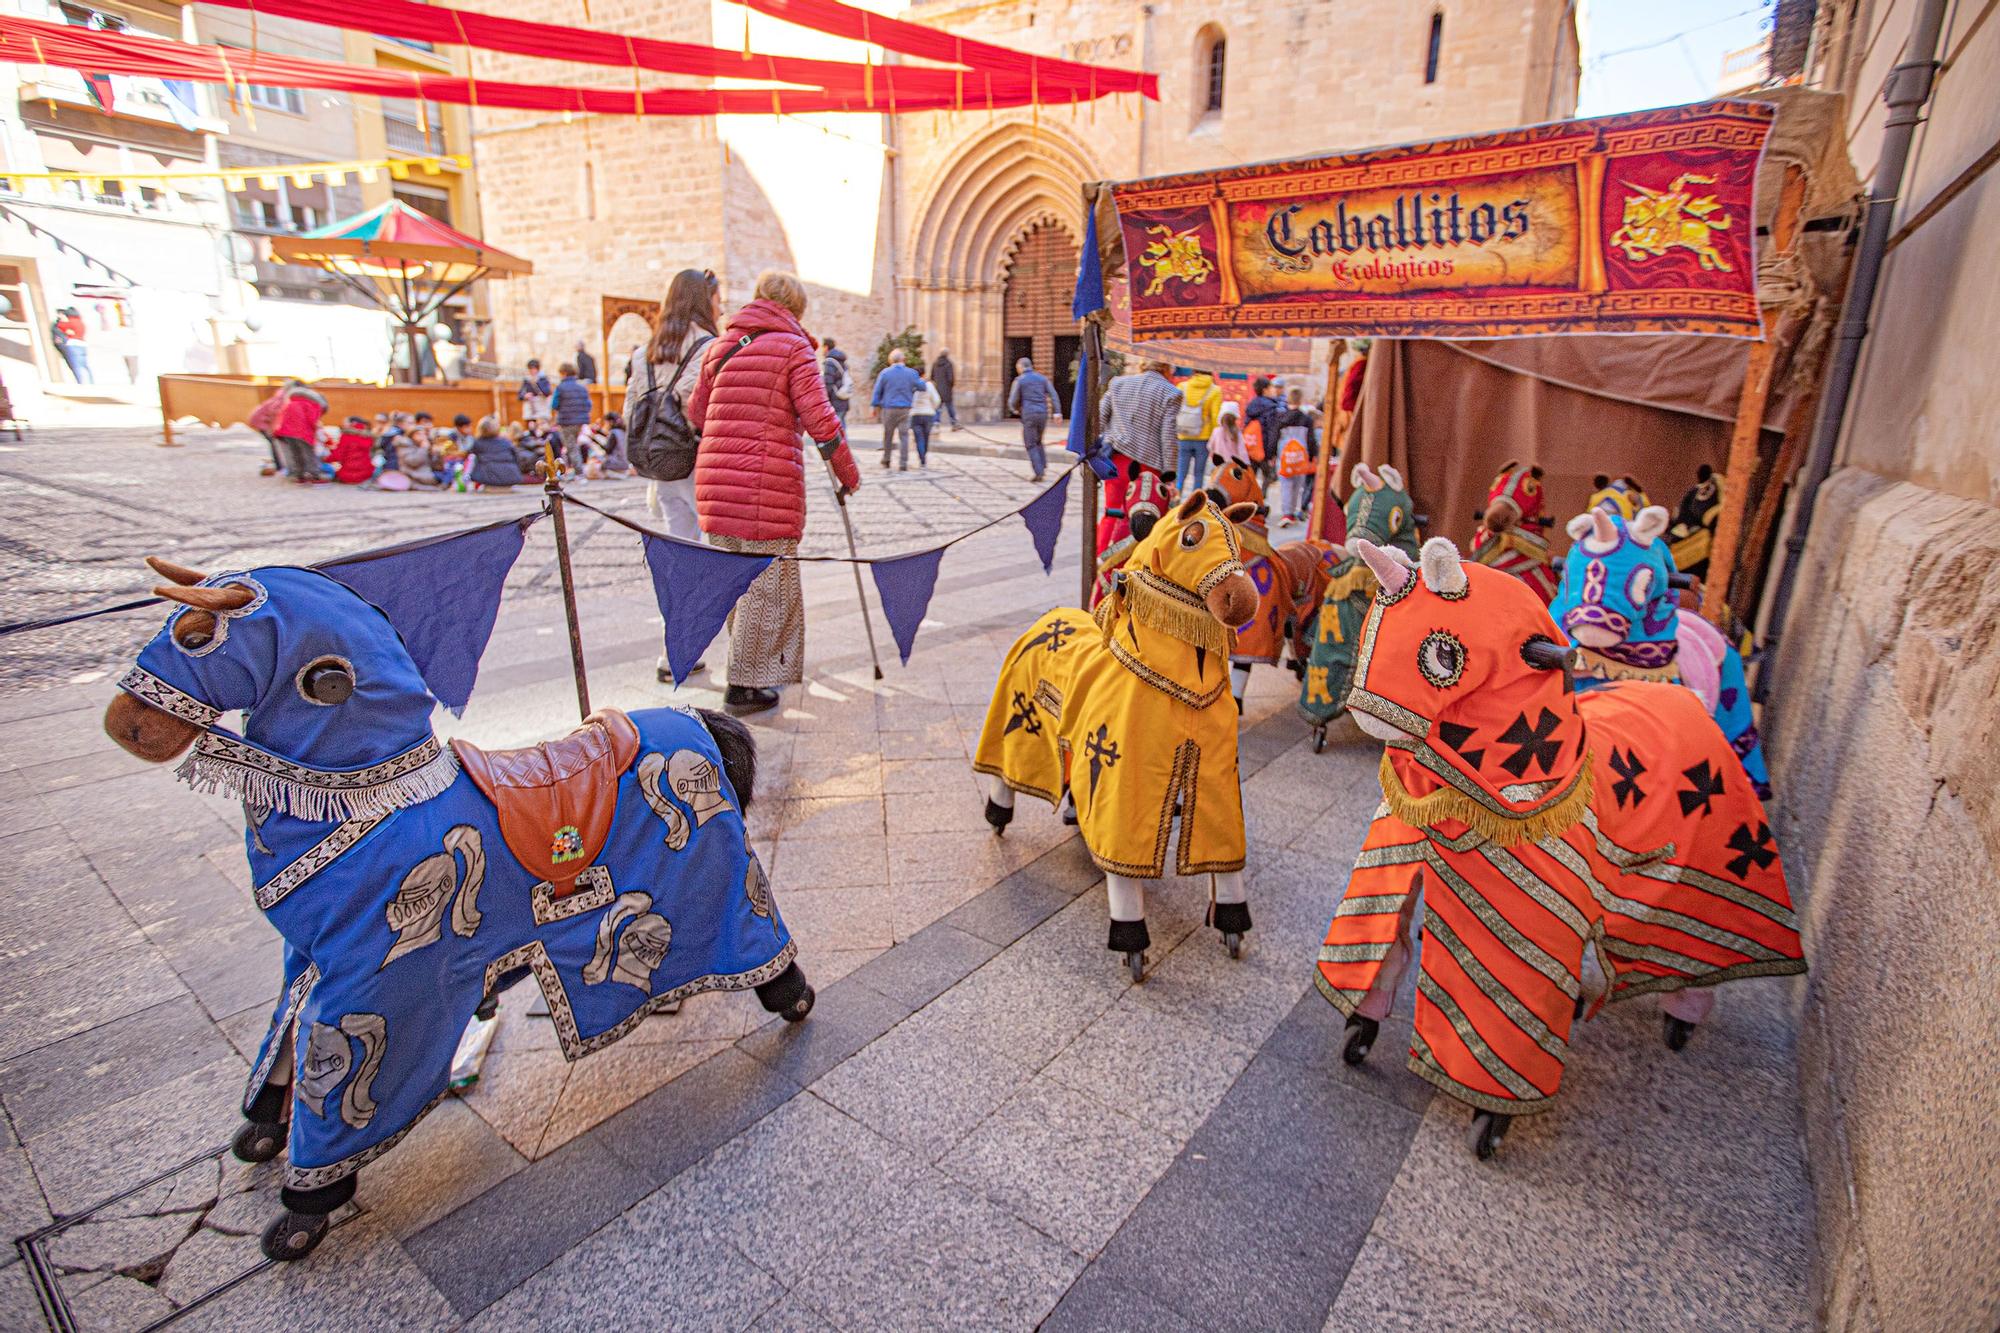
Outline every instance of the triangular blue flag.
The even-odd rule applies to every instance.
[[[494,627],[506,579],[523,546],[525,529],[536,515],[479,529],[361,554],[318,566],[321,570],[381,609],[396,629],[433,695],[454,714],[462,714],[473,690],[480,661]]]
[[[647,535],[643,539],[645,556],[665,626],[665,650],[676,687],[684,681],[720,630],[739,598],[772,561],[772,556],[733,553],[701,545]]]
[[[1029,531],[1046,573],[1050,573],[1066,510],[1068,485],[1072,474],[1067,472],[1055,484],[1019,512]]]
[[[880,599],[903,663],[907,664],[915,637],[933,594],[944,547],[933,550],[888,560],[873,561],[871,569]]]
[[[1102,270],[1097,239],[1096,209],[1093,202],[1087,213],[1072,307],[1072,318],[1081,321],[1095,311],[1105,307]]]

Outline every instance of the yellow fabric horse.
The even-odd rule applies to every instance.
[[[1175,874],[1216,874],[1214,923],[1234,954],[1250,923],[1241,885],[1245,840],[1237,766],[1237,715],[1228,690],[1231,631],[1253,616],[1259,598],[1243,566],[1234,522],[1249,518],[1250,505],[1220,510],[1204,492],[1186,497],[1133,551],[1094,616],[1074,607],[1046,612],[1009,651],[976,751],[974,768],[992,779],[986,817],[1000,831],[1010,820],[1016,790],[1059,804],[1069,794],[1084,843],[1107,878],[1112,910],[1109,948],[1127,954],[1136,980],[1142,974],[1147,937],[1141,882],[1165,875],[1176,813],[1181,830],[1172,865]]]

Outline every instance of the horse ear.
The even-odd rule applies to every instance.
[[[1175,511],[1175,518],[1183,522],[1193,519],[1209,502],[1209,498],[1205,491],[1193,490],[1180,502]]]
[[[1670,520],[1668,512],[1664,507],[1655,505],[1644,508],[1635,517],[1628,529],[1635,541],[1642,546],[1650,546],[1655,539],[1667,530]]]
[[[194,586],[200,584],[206,576],[197,571],[156,556],[147,556],[144,561],[153,572],[177,585],[184,586]]]
[[[1379,490],[1382,484],[1378,475],[1364,462],[1355,464],[1352,474],[1352,484],[1370,492]]]
[[[1379,475],[1382,481],[1392,488],[1400,491],[1405,489],[1403,479],[1399,471],[1391,465],[1385,464],[1379,471]]]
[[[1579,541],[1592,530],[1592,519],[1590,513],[1584,513],[1571,518],[1566,525],[1566,531],[1573,541]]]
[[[1467,589],[1467,577],[1457,549],[1448,538],[1435,537],[1424,543],[1420,553],[1420,566],[1424,582],[1430,590],[1444,596],[1459,596]]]
[[[1376,576],[1385,595],[1392,596],[1402,591],[1415,576],[1415,572],[1400,553],[1392,548],[1385,549],[1363,538],[1356,538],[1350,546]]]
[[[1223,510],[1223,516],[1233,524],[1242,524],[1257,516],[1259,511],[1257,505],[1247,501],[1231,505]]]
[[[254,590],[242,584],[231,584],[218,587],[184,587],[176,585],[157,586],[152,590],[156,596],[202,610],[217,612],[240,610],[255,598]]]

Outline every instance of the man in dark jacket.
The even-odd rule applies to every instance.
[[[822,381],[830,404],[841,425],[844,437],[853,388],[847,367],[847,354],[839,349],[833,339],[827,338],[823,345],[820,364]]]
[[[552,403],[555,418],[563,443],[563,454],[573,472],[581,476],[584,460],[579,438],[582,427],[589,422],[593,414],[593,404],[589,390],[578,378],[575,365],[564,363],[559,368],[561,379],[555,388]]]
[[[1047,378],[1035,370],[1030,359],[1023,356],[1017,363],[1017,376],[1009,391],[1008,410],[1018,412],[1021,420],[1023,442],[1033,471],[1032,481],[1042,481],[1046,468],[1046,454],[1041,441],[1050,416],[1056,414],[1056,399],[1053,386]]]
[[[598,383],[598,370],[595,360],[588,351],[584,341],[580,338],[576,345],[575,363],[579,379],[586,385]]]
[[[954,403],[955,366],[946,350],[940,350],[931,367],[931,382],[936,389],[939,399],[938,413],[941,417],[948,415],[954,429],[959,425]]]
[[[1284,411],[1284,405],[1271,391],[1271,383],[1268,377],[1259,376],[1253,380],[1253,395],[1244,412],[1246,431],[1251,424],[1259,426],[1264,458],[1255,468],[1263,477],[1268,490],[1271,476],[1275,473],[1277,451],[1278,419]]]

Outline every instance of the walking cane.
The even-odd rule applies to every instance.
[[[859,565],[858,549],[850,517],[845,504],[846,497],[829,460],[823,459],[835,492],[835,496],[845,528],[850,555],[856,562],[850,565],[853,572],[873,667],[873,678],[878,681],[884,679],[874,636]]]

